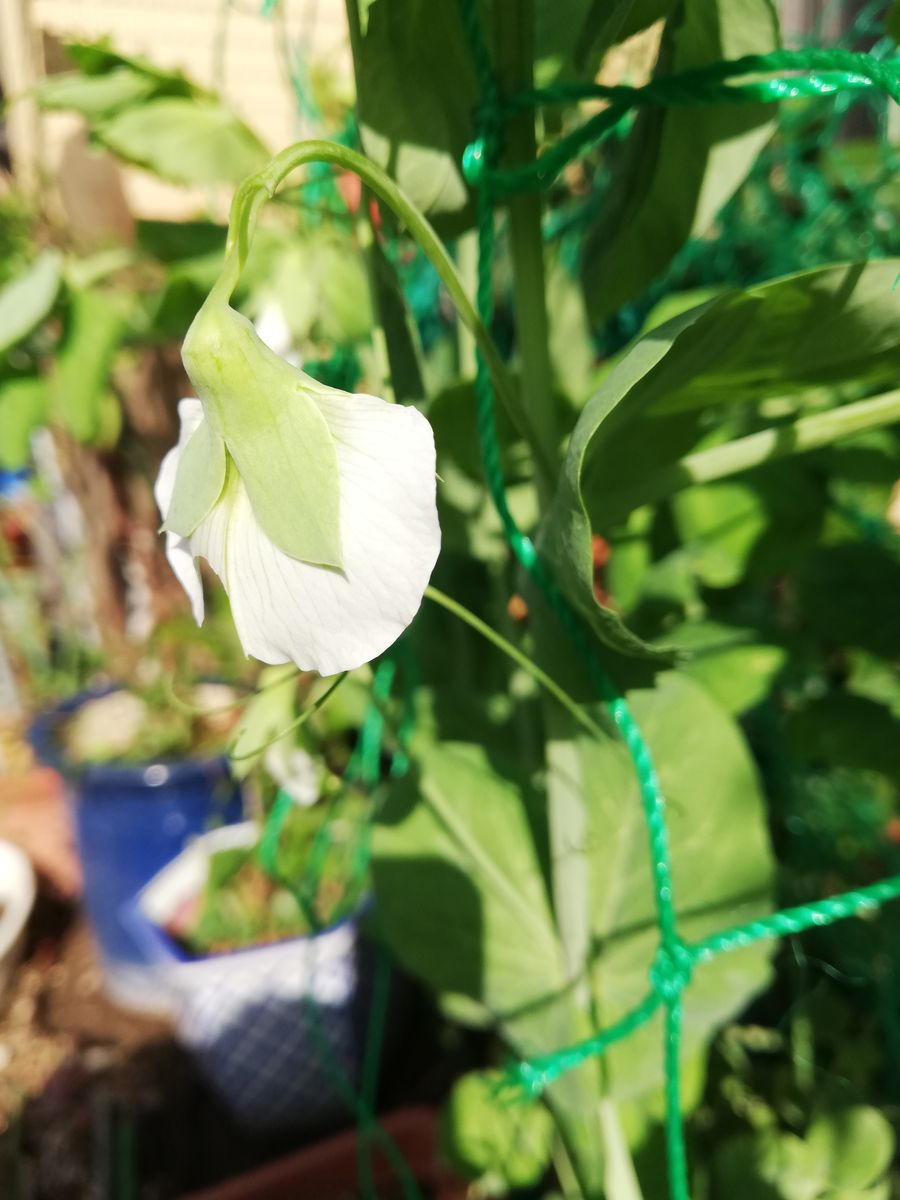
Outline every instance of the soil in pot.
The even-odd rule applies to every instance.
[[[57,725],[56,738],[68,761],[76,767],[112,763],[132,765],[192,758],[209,758],[222,754],[239,716],[238,695],[233,688],[220,684],[199,684],[193,689],[188,704],[174,704],[170,695],[161,685],[141,691],[115,690],[86,700]]]
[[[304,807],[292,804],[281,827],[277,850],[267,862],[262,856],[260,843],[218,849],[210,855],[205,883],[202,890],[182,901],[164,925],[165,932],[192,957],[223,953],[298,937],[305,937],[334,926],[360,910],[365,893],[364,842],[368,828],[369,802],[360,794],[350,791],[340,797],[337,817],[333,804]]]

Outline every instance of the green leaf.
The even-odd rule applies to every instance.
[[[582,480],[589,458],[626,419],[639,415],[665,391],[667,374],[657,369],[685,331],[707,310],[702,306],[678,317],[645,336],[613,367],[584,409],[571,436],[558,488],[540,532],[539,547],[571,602],[589,622],[602,642],[622,654],[650,659],[662,664],[672,660],[666,653],[649,645],[630,632],[615,612],[597,601],[594,591],[594,575],[591,526],[582,492]],[[682,369],[686,372],[704,357],[689,353]]]
[[[208,220],[174,221],[157,220],[144,218],[136,221],[136,237],[138,247],[145,253],[168,263],[175,263],[181,260],[192,260],[214,254],[223,255],[228,228]]]
[[[232,112],[214,100],[203,97],[189,98],[174,97],[155,99],[137,107],[127,109],[98,126],[95,134],[105,146],[120,157],[176,183],[188,184],[235,183],[264,166],[270,156],[268,150],[252,131]]]
[[[48,316],[57,298],[61,281],[61,254],[54,250],[44,251],[25,273],[4,286],[0,292],[0,354],[4,353],[27,336]]]
[[[557,382],[564,394],[579,407],[589,395],[596,376],[596,355],[580,289],[569,272],[557,261],[549,269],[547,279],[547,311],[549,327],[549,350]]]
[[[226,445],[247,490],[255,518],[277,547],[295,559],[340,568],[342,560],[339,515],[339,475],[334,440],[314,397],[325,389],[267,348],[258,337],[250,321],[226,305],[210,302],[198,315],[185,340],[181,357],[203,404],[205,416]]]
[[[87,76],[96,77],[110,74],[124,68],[154,81],[159,91],[168,95],[191,96],[208,96],[209,94],[186,78],[181,72],[167,70],[139,56],[127,56],[115,50],[107,37],[93,42],[65,41],[64,46],[65,52],[80,72]]]
[[[47,384],[40,378],[32,376],[22,376],[0,380],[0,467],[7,470],[19,470],[27,465],[30,457],[30,438],[33,431],[45,423],[48,407]]]
[[[894,287],[900,268],[899,258],[818,268],[724,295],[710,306],[692,334],[698,338],[719,336],[719,353],[708,341],[706,361],[682,381],[677,381],[654,411],[665,412],[735,401],[746,402],[772,396],[785,396],[819,386],[835,387],[843,383],[856,383],[871,391],[894,386],[900,366],[900,290]]]
[[[668,267],[674,255],[689,238],[704,233],[724,203],[743,181],[773,128],[773,111],[766,105],[750,104],[658,109],[642,113],[623,151],[605,214],[597,224],[585,250],[582,275],[591,316],[598,321],[635,298]],[[683,0],[669,21],[661,57],[672,72],[699,67],[718,60],[768,52],[779,47],[777,12],[770,0]]]
[[[526,1188],[538,1182],[549,1164],[553,1145],[554,1127],[550,1114],[541,1103],[513,1102],[497,1090],[501,1077],[499,1072],[471,1072],[457,1081],[441,1114],[441,1139],[442,1149],[450,1164],[465,1177],[475,1179],[486,1177],[500,1180],[510,1188]]]
[[[78,112],[89,121],[105,120],[121,109],[143,103],[158,92],[159,84],[151,77],[123,66],[112,69],[109,73],[93,76],[76,71],[50,76],[39,83],[37,90],[37,100],[42,109],[52,111],[57,110]]]
[[[553,996],[564,987],[560,951],[553,925],[542,866],[533,835],[532,823],[541,809],[538,795],[516,776],[516,772],[474,744],[447,742],[414,745],[415,770],[393,785],[374,827],[373,872],[380,919],[389,940],[403,962],[439,992],[459,993],[485,1004],[497,1018]]]
[[[63,338],[57,353],[53,383],[54,415],[71,434],[83,443],[95,442],[103,435],[106,416],[104,409],[109,391],[109,377],[113,361],[121,342],[125,321],[119,306],[104,293],[92,290],[72,292]]]
[[[541,545],[569,598],[592,623],[601,640],[625,653],[641,653],[641,643],[627,632],[618,616],[598,604],[593,594],[592,528],[606,532],[646,500],[640,489],[669,463],[690,451],[704,433],[703,409],[728,403],[732,411],[768,396],[784,396],[820,385],[853,382],[873,388],[897,378],[900,367],[900,291],[892,290],[900,260],[887,260],[873,263],[822,268],[742,291],[725,293],[650,330],[615,363],[581,413],[570,442],[559,487],[541,534]],[[775,474],[776,464],[755,473],[756,483],[713,485],[727,493],[735,487],[764,488],[764,509],[784,515],[789,502],[777,494],[788,476]],[[804,500],[796,514],[811,530],[816,506]],[[790,489],[803,497],[810,491],[808,484],[791,475]],[[694,500],[682,500],[684,519],[690,521]],[[769,487],[762,482],[768,474],[783,483]],[[756,543],[745,537],[745,552]]]
[[[892,1161],[895,1147],[895,1137],[891,1125],[876,1108],[860,1105],[838,1113],[822,1115],[812,1122],[807,1135],[807,1143],[829,1162],[828,1178],[834,1188],[851,1190],[868,1188],[882,1177]]]
[[[432,218],[445,218],[441,232],[460,232],[471,218],[470,194],[461,171],[461,155],[473,135],[472,114],[480,96],[457,4],[434,4],[426,0],[374,0],[368,10],[368,24],[357,59],[359,132],[366,154],[390,172],[417,207]]]
[[[746,576],[767,578],[794,565],[800,552],[815,545],[821,530],[826,497],[817,480],[789,463],[764,466],[739,478],[686,489],[672,497],[672,516],[691,570],[706,586],[721,588],[733,586]]]
[[[566,1046],[576,1028],[546,888],[547,848],[540,797],[495,755],[472,744],[418,744],[413,751],[418,770],[392,788],[375,828],[373,869],[380,916],[389,941],[403,962],[438,991],[461,994],[489,1008],[519,1052],[544,1052]],[[656,691],[634,693],[632,700],[668,797],[676,899],[686,938],[698,937],[769,911],[772,864],[760,791],[752,762],[736,727],[696,683],[669,674]],[[645,996],[658,937],[646,837],[633,768],[622,743],[577,739],[588,785],[588,835],[593,943],[588,970],[598,1012],[605,1026]],[[698,968],[685,1000],[685,1056],[695,1055],[714,1030],[767,982],[770,943],[735,952]],[[631,1098],[658,1087],[662,1077],[661,1033],[656,1023],[607,1055],[604,1076],[611,1095]]]
[[[308,268],[310,280],[318,305],[318,334],[328,341],[343,344],[366,339],[371,331],[372,313],[369,287],[364,266],[359,254],[351,241],[322,228],[311,236],[308,251],[309,257]]]
[[[607,520],[621,516],[640,499],[640,481],[693,449],[703,431],[703,410],[727,404],[732,412],[766,398],[798,395],[817,387],[850,384],[872,391],[892,385],[900,369],[900,290],[894,289],[900,260],[891,260],[818,268],[739,291],[727,291],[648,330],[613,366],[582,413],[568,457],[579,452],[583,461],[582,489],[592,509]]]
[[[900,43],[900,0],[894,0],[885,17],[885,31],[894,41]]]
[[[763,798],[753,762],[737,726],[699,685],[676,673],[661,675],[656,689],[632,693],[628,700],[652,754],[666,800],[675,902],[682,936],[688,941],[760,916],[770,910],[774,863],[769,843]],[[578,737],[588,788],[588,803],[594,949],[590,969],[596,1012],[605,1027],[642,999],[648,990],[648,974],[658,939],[647,836],[633,764],[620,740],[601,741]],[[683,1055],[688,1058],[705,1045],[713,1032],[769,982],[772,944],[764,942],[697,967],[684,999]],[[658,1018],[607,1053],[604,1070],[610,1095],[630,1099],[662,1083],[661,1027]]]
[[[168,268],[165,281],[160,291],[148,299],[149,332],[159,338],[169,340],[182,340],[220,274],[222,265],[222,253],[220,249],[194,257],[177,260]]]
[[[679,0],[602,0],[593,0],[579,35],[577,49],[577,61],[582,64],[601,56],[612,46],[621,42],[653,24],[658,20],[668,17]]]
[[[761,702],[769,693],[775,679],[787,662],[788,654],[784,647],[758,642],[756,631],[719,624],[711,621],[698,621],[685,624],[665,635],[665,644],[685,654],[681,669],[704,686],[730,714],[739,715]]]

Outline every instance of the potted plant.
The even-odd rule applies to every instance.
[[[174,1000],[177,1030],[216,1089],[243,1123],[256,1128],[323,1124],[345,1112],[346,1088],[356,1084],[365,1032],[368,984],[368,953],[360,939],[360,918],[367,906],[370,799],[291,737],[268,745],[258,772],[260,818],[204,833],[152,878],[123,910],[124,921]],[[295,694],[296,672],[268,695],[264,672],[261,691],[248,708],[241,734],[259,727],[258,712],[275,708]]]
[[[123,1006],[143,1011],[168,1012],[170,1000],[119,917],[120,906],[192,840],[213,826],[236,822],[244,815],[241,789],[232,777],[223,751],[237,712],[237,692],[222,685],[201,684],[194,688],[190,705],[176,704],[168,687],[160,683],[148,687],[127,689],[111,684],[81,692],[36,718],[29,737],[40,759],[59,770],[66,783],[84,874],[84,902],[98,945],[105,985],[111,997]]]

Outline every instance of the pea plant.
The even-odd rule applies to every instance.
[[[827,257],[785,276],[662,287],[688,245],[714,240],[723,206],[749,202],[744,187],[784,110],[810,118],[861,95],[879,122],[900,96],[900,66],[888,38],[877,53],[783,49],[772,0],[459,1],[348,0],[358,139],[301,141],[252,171],[235,190],[222,268],[184,340],[183,359],[197,396],[180,403],[181,434],[155,483],[170,563],[202,622],[201,557],[222,581],[245,653],[333,677],[390,662],[397,695],[378,700],[395,768],[377,791],[371,861],[377,930],[401,963],[433,990],[451,1020],[497,1033],[497,1070],[463,1078],[446,1111],[447,1146],[484,1196],[546,1181],[570,1197],[634,1197],[699,1196],[887,1196],[894,1135],[876,1108],[817,1084],[839,1047],[817,1041],[771,1104],[746,1100],[756,1085],[729,1022],[787,985],[776,938],[833,935],[832,923],[868,914],[873,953],[891,953],[897,918],[879,906],[900,894],[889,827],[900,802],[897,439],[900,416],[900,263],[891,244]],[[330,386],[270,350],[234,300],[278,189],[321,176],[322,163],[362,181],[355,234],[369,274],[373,326],[368,395]],[[444,335],[431,341],[397,285],[397,245],[430,263]],[[731,1106],[712,1149],[688,1123],[718,1080]],[[867,849],[846,839],[860,805],[869,813]],[[785,189],[780,205],[800,229],[804,218]]]

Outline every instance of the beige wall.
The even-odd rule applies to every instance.
[[[108,35],[115,47],[125,53],[143,55],[164,68],[178,68],[203,85],[217,88],[274,151],[306,134],[287,77],[279,45],[279,20],[260,16],[261,0],[162,0],[27,0],[30,24],[39,34],[95,39]],[[283,27],[289,41],[309,62],[328,65],[348,87],[351,70],[343,0],[281,0]],[[124,184],[130,207],[137,215],[185,215],[209,205],[210,194],[188,194],[185,189],[170,187],[138,171],[125,171]],[[45,118],[42,158],[52,172],[61,160],[63,146],[77,126],[70,117]],[[0,4],[18,3],[22,0],[0,0]]]

